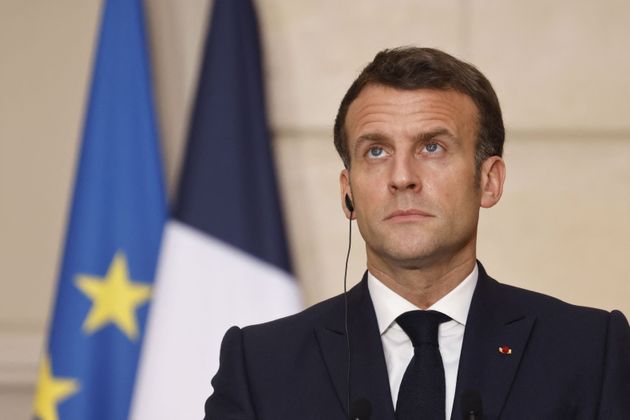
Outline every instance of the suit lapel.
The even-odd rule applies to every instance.
[[[467,390],[477,390],[481,395],[484,418],[491,419],[499,417],[519,366],[535,320],[533,316],[529,316],[502,295],[499,283],[487,276],[480,263],[479,278],[472,300],[467,321],[458,372],[458,377],[452,419],[459,418],[461,411],[461,393]]]
[[[487,276],[483,267],[479,263],[479,278],[469,311],[459,365],[455,398],[451,419],[458,419],[461,415],[461,393],[471,388],[479,392],[482,399],[484,418],[491,419],[499,418],[525,350],[535,319],[504,296],[499,283]],[[381,420],[395,420],[394,411],[382,344],[365,275],[363,280],[348,293],[349,315],[349,327],[351,342],[351,400],[362,397],[370,401],[373,411],[372,417]],[[341,408],[346,412],[347,402],[347,356],[344,317],[343,299],[339,299],[340,304],[332,311],[321,327],[316,328],[315,333]],[[499,350],[500,346],[507,346],[503,354]]]
[[[372,408],[372,417],[381,420],[394,420],[394,412],[382,344],[372,303],[367,286],[367,280],[365,275],[363,280],[348,293],[348,301],[349,309],[348,313],[351,355],[351,390],[350,403],[358,398],[364,398],[371,402]],[[326,321],[323,327],[316,329],[316,334],[324,360],[341,405],[346,412],[347,402],[347,349],[344,322],[343,299],[339,299],[341,303]]]

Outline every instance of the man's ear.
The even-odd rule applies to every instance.
[[[350,175],[348,169],[343,169],[340,174],[339,180],[340,184],[341,202],[342,209],[344,212],[347,218],[355,219],[355,213],[349,210],[346,204],[346,194],[354,204],[354,199],[352,195],[352,191],[350,181]]]
[[[482,163],[480,170],[481,207],[485,208],[489,208],[495,205],[501,198],[506,174],[506,168],[504,160],[498,156],[491,156]]]

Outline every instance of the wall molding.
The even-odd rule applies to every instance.
[[[37,370],[44,339],[43,334],[30,331],[26,332],[16,331],[0,331],[0,389],[10,389],[21,390],[34,387],[37,377]]]

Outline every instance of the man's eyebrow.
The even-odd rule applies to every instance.
[[[355,143],[354,148],[354,152],[356,153],[360,146],[365,143],[381,142],[387,140],[387,136],[379,133],[366,133],[358,137]]]
[[[450,140],[457,143],[460,141],[451,131],[446,128],[438,128],[436,129],[421,133],[416,136],[416,139],[421,142],[427,142],[432,140],[437,137],[445,137]]]
[[[382,141],[386,139],[388,137],[380,133],[365,133],[358,137],[357,142],[372,141]]]

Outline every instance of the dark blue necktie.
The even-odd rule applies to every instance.
[[[445,380],[443,362],[439,351],[438,338],[438,329],[440,324],[449,320],[448,316],[436,311],[423,311],[418,310],[403,313],[396,320],[411,340],[414,348],[414,354],[404,374],[399,391],[396,407],[396,420],[445,420]]]

